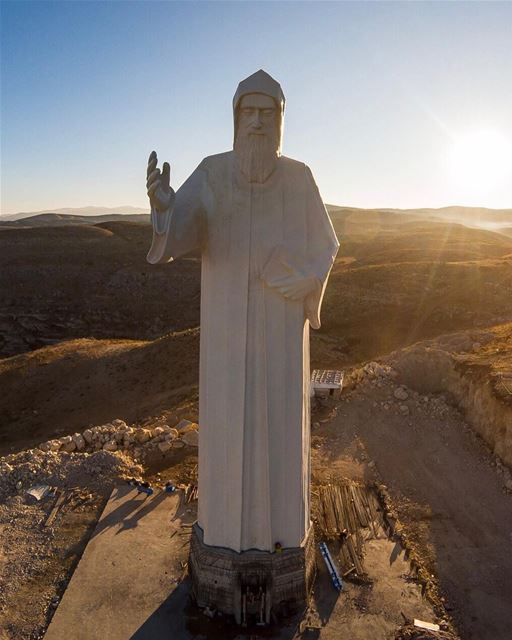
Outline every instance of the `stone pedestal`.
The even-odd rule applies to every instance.
[[[270,552],[251,550],[239,553],[226,548],[204,545],[202,529],[196,524],[192,532],[189,562],[189,570],[192,582],[192,589],[198,605],[218,610],[225,614],[234,616],[238,624],[250,622],[269,623],[272,611],[278,616],[283,607],[289,610],[302,608],[307,604],[315,576],[315,553],[313,527],[311,526],[303,545],[296,548],[283,549],[278,552]]]

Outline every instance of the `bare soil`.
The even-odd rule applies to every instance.
[[[379,479],[387,485],[397,509],[398,517],[403,523],[405,536],[425,561],[428,569],[436,578],[456,626],[464,640],[508,639],[512,624],[512,611],[510,607],[510,586],[512,579],[512,558],[504,550],[509,546],[512,534],[512,496],[505,489],[504,476],[496,471],[496,460],[486,445],[472,430],[456,407],[434,398],[427,402],[408,400],[409,414],[404,417],[394,396],[395,382],[373,383],[365,381],[343,399],[333,421],[322,424],[315,431],[314,468],[323,474],[344,473],[348,467],[347,456],[364,465],[363,475]]]

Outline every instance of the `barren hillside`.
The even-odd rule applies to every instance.
[[[176,404],[185,397],[193,396],[197,385],[199,345],[197,329],[174,334],[170,334],[151,342],[83,339],[67,341],[28,353],[0,360],[0,387],[3,391],[0,406],[0,452],[4,453],[15,448],[32,447],[42,440],[82,430],[87,426],[107,422],[115,416],[131,422],[136,422]]]
[[[65,433],[115,417],[138,421],[159,411],[163,405],[174,402],[175,391],[197,384],[198,332],[178,333],[199,325],[200,262],[195,258],[183,259],[168,265],[150,266],[145,260],[151,232],[148,224],[115,221],[92,224],[0,229],[0,292],[0,353],[8,357],[0,361],[0,436],[3,449],[34,441],[49,433]],[[332,272],[323,307],[321,331],[312,333],[312,365],[345,367],[380,356],[423,339],[461,330],[471,331],[512,320],[512,239],[497,233],[395,213],[338,209],[333,212],[333,221],[342,246]]]

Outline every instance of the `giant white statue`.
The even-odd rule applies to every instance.
[[[168,162],[159,171],[155,151],[149,156],[147,183],[154,237],[147,259],[151,264],[164,263],[191,252],[202,253],[200,349],[199,513],[198,522],[204,537],[204,544],[240,552],[251,549],[274,551],[277,542],[284,548],[301,547],[310,527],[310,465],[309,326],[320,327],[320,308],[327,279],[339,245],[310,169],[305,164],[281,155],[281,148],[285,100],[280,84],[261,69],[240,83],[233,99],[234,150],[206,157],[176,193],[170,186]]]

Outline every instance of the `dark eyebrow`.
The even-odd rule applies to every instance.
[[[272,107],[264,107],[250,106],[246,106],[244,107],[240,107],[241,110],[256,110],[270,112],[274,112],[276,108]]]

